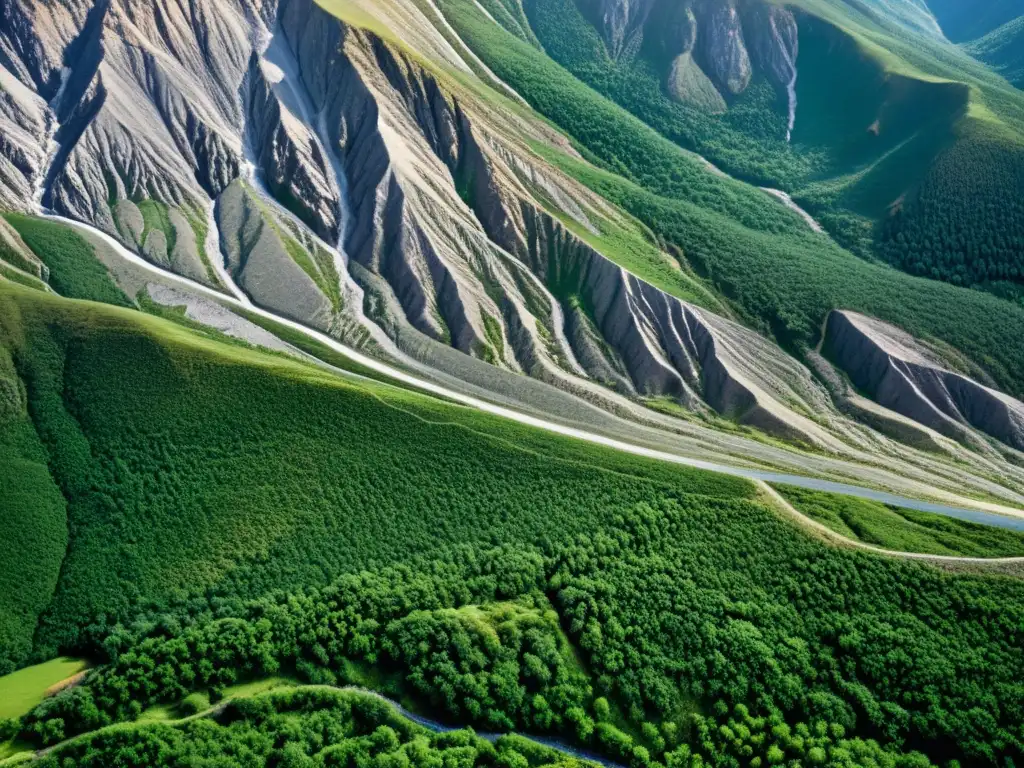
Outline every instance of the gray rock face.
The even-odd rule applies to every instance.
[[[942,434],[962,442],[970,442],[972,430],[976,430],[1019,450],[1024,450],[1024,403],[980,384],[964,375],[949,370],[937,356],[912,337],[899,329],[872,318],[846,311],[834,311],[827,322],[824,353],[844,370],[858,388],[866,392],[878,403]]]
[[[247,0],[158,0],[149,3],[136,0],[48,0],[6,0],[0,7],[0,63],[32,93],[35,110],[42,110],[42,118],[21,122],[35,142],[19,141],[34,161],[21,168],[46,205],[61,213],[91,221],[116,234],[108,200],[154,197],[169,204],[203,206],[210,195],[219,193],[238,173],[241,112],[237,90],[248,61],[253,21],[259,13]],[[7,183],[24,202],[23,191]]]
[[[47,108],[44,101],[7,69],[0,65],[0,207],[22,209],[34,194],[33,183],[45,163],[45,147],[48,122]]]
[[[642,38],[643,28],[649,13],[656,0],[596,0],[584,7],[603,35],[610,53],[615,59],[634,52]]]
[[[714,112],[724,110],[726,102],[745,91],[757,71],[775,85],[788,91],[792,101],[792,85],[795,81],[798,43],[796,21],[791,10],[764,0],[580,0],[580,7],[601,32],[611,57],[622,58],[634,54],[645,41],[663,64],[666,89],[674,98]]]
[[[743,92],[749,84],[752,74],[750,59],[743,36],[743,27],[739,12],[733,3],[714,3],[709,7],[705,7],[700,19],[696,51],[702,68],[716,85],[730,95],[734,96]]]
[[[242,183],[236,182],[227,189],[218,201],[216,214],[227,269],[237,284],[258,304],[289,318],[323,328],[330,327],[331,306],[329,301],[312,278],[295,261],[288,252],[284,233],[264,211]]]
[[[337,242],[340,222],[338,193],[330,178],[330,165],[319,142],[301,115],[302,107],[290,86],[281,86],[285,76],[280,65],[268,57],[261,57],[254,52],[242,88],[246,114],[246,140],[254,151],[256,164],[270,192],[292,210],[322,238],[330,242]],[[279,56],[280,43],[270,45]]]

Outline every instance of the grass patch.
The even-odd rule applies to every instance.
[[[90,243],[71,229],[61,224],[19,214],[7,213],[4,217],[18,232],[29,247],[50,270],[49,283],[54,290],[66,297],[86,299],[122,306],[131,306],[129,299],[117,286],[104,265],[99,262]]]
[[[217,272],[212,263],[206,249],[206,243],[209,232],[209,225],[202,214],[189,210],[184,214],[194,234],[198,256],[205,269],[208,280],[213,286],[223,287]],[[217,258],[222,258],[220,253],[213,255]]]
[[[62,657],[44,663],[21,669],[0,678],[0,719],[21,717],[29,712],[46,697],[49,690],[86,669],[88,665],[84,661]]]
[[[795,507],[810,518],[851,539],[891,550],[951,556],[992,557],[1024,557],[1024,533],[975,523],[941,515],[895,507],[878,502],[788,486],[780,485],[775,488]]]
[[[0,262],[0,276],[15,283],[39,290],[46,290],[47,286],[42,280],[12,267],[7,264]]]
[[[167,204],[151,199],[145,199],[135,203],[143,217],[144,226],[141,243],[145,244],[152,232],[158,231],[164,234],[166,243],[166,249],[168,256],[173,253],[177,240],[177,233],[170,220]]]

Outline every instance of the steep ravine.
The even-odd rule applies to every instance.
[[[796,459],[738,436],[717,434],[705,422],[736,430],[736,422],[825,454],[879,466],[899,459],[913,465],[918,478],[936,473],[958,484],[967,472],[880,434],[837,411],[828,392],[802,364],[751,330],[667,294],[613,263],[564,224],[595,235],[623,214],[546,163],[528,148],[531,140],[569,151],[565,139],[529,115],[512,112],[447,78],[376,35],[348,27],[308,0],[269,2],[160,0],[144,5],[112,0],[102,13],[85,14],[65,46],[101,43],[99,60],[67,76],[67,100],[90,108],[77,111],[80,135],[54,156],[48,198],[59,212],[94,225],[157,264],[197,278],[197,259],[187,272],[174,261],[159,231],[131,242],[115,221],[114,210],[159,204],[179,223],[192,215],[209,223],[204,241],[208,280],[272,313],[350,341],[368,334],[382,350],[511,401],[555,399],[567,413],[622,415],[643,426],[656,425],[685,440],[715,441],[737,455],[752,456],[766,450],[784,464]],[[642,409],[639,398],[658,398],[685,406],[697,424]],[[956,454],[973,467],[973,456]]]
[[[953,493],[931,491],[930,495],[944,498],[948,504],[929,502],[850,484],[834,482],[804,475],[766,471],[736,464],[718,463],[670,451],[651,448],[527,413],[521,409],[496,405],[491,398],[483,399],[465,394],[462,387],[449,388],[382,362],[344,345],[327,335],[258,307],[157,267],[126,248],[108,234],[79,222],[51,217],[88,234],[111,248],[124,263],[132,265],[158,280],[280,324],[305,335],[356,363],[386,376],[393,381],[523,424],[641,456],[766,482],[787,484],[881,501],[885,503],[1018,529],[1024,526],[1024,512],[980,502],[972,502]],[[848,472],[839,471],[841,465],[814,457],[791,454],[792,458],[809,469],[817,466],[828,475],[842,474],[868,476],[883,486],[927,492],[927,486],[918,485],[904,475],[849,465]],[[1024,496],[1014,495],[1015,502],[1024,510]],[[632,434],[639,437],[644,432],[631,429]],[[992,514],[981,509],[997,511],[1002,514]]]

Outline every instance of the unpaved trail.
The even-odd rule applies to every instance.
[[[779,509],[796,520],[799,525],[839,545],[891,557],[937,563],[953,563],[990,566],[1024,565],[1024,557],[996,557],[990,558],[928,554],[907,552],[887,549],[848,538],[803,514],[767,483],[759,480],[758,485],[763,494]]]
[[[797,204],[788,193],[777,189],[765,187],[760,187],[761,190],[782,202],[785,206],[799,215],[808,225],[811,230],[819,234],[824,234],[825,230],[811,215]]]

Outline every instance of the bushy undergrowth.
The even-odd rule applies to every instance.
[[[196,719],[180,725],[162,724],[113,728],[70,744],[49,755],[38,763],[42,768],[128,766],[209,766],[274,765],[298,768],[329,766],[355,768],[528,768],[545,763],[529,760],[510,743],[492,745],[467,731],[436,735],[399,717],[387,703],[364,694],[323,689],[305,689],[263,695],[230,703],[215,719]]]
[[[499,422],[450,405],[369,384],[357,388],[297,363],[204,339],[162,320],[7,287],[4,314],[20,324],[4,341],[15,346],[32,414],[68,503],[71,538],[55,600],[39,628],[40,649],[58,646],[107,661],[84,684],[46,701],[24,724],[25,735],[45,744],[136,716],[151,703],[179,701],[193,691],[219,692],[236,681],[287,672],[323,685],[351,682],[353,665],[399,681],[400,690],[455,723],[561,734],[636,766],[744,765],[826,757],[845,764],[910,765],[909,752],[990,763],[1022,757],[1024,606],[1018,581],[952,576],[918,565],[829,549],[751,499],[751,484],[627,457]]]
[[[1024,152],[1021,147],[1022,138],[999,135],[999,129],[977,120],[963,130],[977,138],[957,143],[940,154],[918,190],[898,205],[896,212],[886,220],[882,229],[880,253],[893,264],[908,272],[965,286],[1000,280],[1024,282]]]
[[[30,216],[9,213],[4,216],[18,232],[26,244],[50,270],[49,285],[64,297],[94,300],[116,305],[128,306],[132,303],[117,286],[106,269],[95,257],[93,246],[73,230],[64,225]]]

